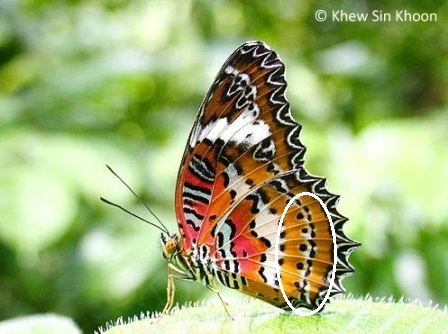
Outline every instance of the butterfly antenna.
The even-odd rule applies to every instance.
[[[121,206],[106,199],[102,197],[100,197],[101,201],[105,202],[107,204],[118,208],[130,215],[138,219],[155,227],[162,231],[162,232],[167,233],[164,229],[157,225],[137,215]]]
[[[142,200],[140,196],[138,196],[128,184],[109,166],[107,164],[106,166],[112,174],[120,180],[128,189],[138,200],[150,213],[157,221],[163,228],[163,229],[159,226],[147,220],[142,218],[117,204],[109,201],[101,197],[100,199],[104,202],[110,205],[114,206],[135,217],[149,224],[158,228],[167,234],[169,234],[169,230],[167,228],[155,214],[146,203]]]

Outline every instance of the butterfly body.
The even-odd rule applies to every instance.
[[[299,138],[301,126],[293,119],[286,96],[285,67],[278,55],[262,42],[247,42],[238,48],[224,64],[201,105],[197,119],[190,134],[178,175],[175,204],[180,235],[162,235],[163,254],[171,263],[172,277],[189,280],[197,280],[214,290],[215,281],[284,309],[288,307],[280,291],[275,262],[275,241],[279,219],[290,199],[300,192],[309,191],[320,197],[329,210],[336,231],[336,249],[334,246],[329,222],[324,210],[312,196],[304,196],[295,201],[287,213],[280,233],[279,256],[280,276],[287,296],[295,307],[316,308],[329,288],[333,262],[333,253],[337,253],[336,275],[330,296],[344,291],[341,282],[342,277],[354,271],[348,261],[349,254],[359,245],[344,235],[342,227],[347,220],[335,210],[338,197],[326,190],[326,179],[308,174],[303,166],[305,149]]]

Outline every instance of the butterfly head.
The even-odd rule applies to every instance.
[[[179,253],[180,249],[180,243],[178,235],[174,234],[168,234],[162,233],[161,235],[161,239],[163,254],[164,258],[168,260],[172,259],[175,255]]]

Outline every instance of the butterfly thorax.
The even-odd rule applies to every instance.
[[[187,252],[183,250],[178,234],[167,235],[163,234],[161,236],[161,240],[164,258],[175,267],[177,274],[182,276],[176,277],[185,280],[195,280],[200,281],[207,286],[210,286],[212,281],[214,280],[215,267],[214,262],[210,256],[210,252],[209,247],[203,244],[199,250],[194,244],[191,250]]]

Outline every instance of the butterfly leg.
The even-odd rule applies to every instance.
[[[184,280],[191,280],[191,278],[184,272],[173,265],[173,264],[169,263],[168,266],[168,271],[167,294],[167,302],[162,312],[163,315],[169,313],[172,308],[174,303],[175,291],[175,286],[174,281],[175,279]]]
[[[171,309],[172,309],[174,301],[175,291],[175,287],[174,280],[175,276],[171,273],[170,266],[168,266],[169,270],[167,285],[167,301],[165,306],[162,312],[162,314],[168,314]]]
[[[227,304],[222,297],[218,289],[217,289],[210,285],[207,285],[208,289],[209,289],[216,294],[217,294],[222,303],[227,314],[233,321],[234,319],[231,315],[227,308]]]
[[[172,308],[174,303],[175,289],[174,279],[178,278],[177,277],[175,273],[176,269],[172,264],[168,264],[168,271],[167,292],[167,301],[161,314],[161,315],[156,319],[151,323],[156,323],[162,319],[164,315],[168,314]]]
[[[175,273],[181,274],[177,268],[173,265],[171,263],[169,264],[168,265],[168,271],[167,292],[167,301],[165,306],[162,312],[162,314],[168,314],[171,309],[172,309],[174,302],[175,292],[175,288],[174,279],[178,278]]]

